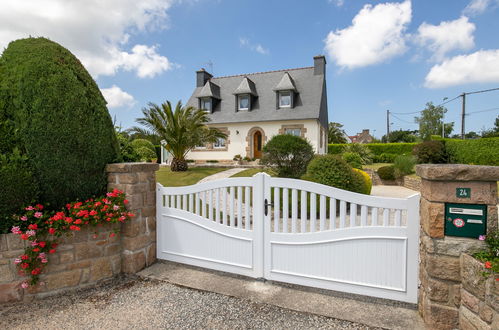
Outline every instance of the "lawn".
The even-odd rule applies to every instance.
[[[156,174],[157,182],[164,186],[171,187],[185,186],[194,184],[206,177],[213,174],[227,170],[227,168],[205,167],[190,167],[188,171],[182,172],[172,172],[169,167],[162,167]]]
[[[375,170],[375,171],[379,169],[381,167],[386,166],[393,165],[393,163],[372,163],[374,164],[364,165],[362,166],[363,168]]]
[[[272,171],[268,169],[256,168],[250,168],[235,174],[230,177],[249,177],[253,176],[258,173],[263,172],[264,172],[272,176],[276,176],[275,175]]]

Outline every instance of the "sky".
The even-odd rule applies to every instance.
[[[386,109],[391,111],[391,129],[417,129],[414,118],[430,101],[438,105],[463,93],[499,88],[499,0],[420,0],[408,1],[316,0],[140,0],[0,0],[0,52],[10,41],[31,36],[44,36],[63,45],[79,58],[96,81],[108,103],[108,109],[118,125],[126,128],[136,125],[135,120],[148,103],[187,101],[195,86],[195,71],[204,68],[216,76],[220,76],[312,66],[314,55],[324,54],[327,60],[327,85],[329,120],[342,123],[349,136],[368,128],[377,138],[386,133]],[[499,110],[499,90],[466,96],[466,132],[491,128]],[[446,104],[445,122],[455,122],[454,133],[459,133],[461,125],[461,97]]]

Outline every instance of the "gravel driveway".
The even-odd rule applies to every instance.
[[[0,307],[0,329],[151,329],[155,328],[182,329],[307,329],[375,329],[359,324],[320,316],[297,312],[273,306],[209,292],[204,292],[176,286],[165,282],[145,280],[132,277],[120,277],[106,284],[93,289],[81,290],[71,294],[48,298],[29,304]]]

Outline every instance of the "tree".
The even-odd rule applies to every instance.
[[[148,129],[165,141],[165,148],[173,157],[171,168],[172,171],[185,171],[189,168],[185,158],[188,152],[192,150],[195,146],[207,143],[214,143],[219,138],[226,138],[225,134],[214,128],[211,128],[206,125],[210,120],[207,114],[204,110],[191,107],[183,107],[180,100],[173,110],[170,102],[167,101],[159,106],[153,103],[149,103],[147,108],[142,108],[143,118],[136,118],[136,122],[143,125]]]
[[[415,122],[419,124],[419,131],[420,137],[424,140],[428,140],[431,135],[442,135],[442,129],[443,117],[447,110],[444,106],[436,106],[431,102],[426,103],[426,109],[422,111],[420,117],[415,117]],[[449,136],[453,129],[454,122],[444,124],[444,136]]]
[[[488,130],[484,130],[481,132],[481,136],[485,138],[490,137],[499,137],[499,116],[495,118],[494,127]]]
[[[328,131],[328,143],[347,143],[347,139],[345,138],[346,132],[342,129],[343,125],[339,123],[334,122],[330,122],[329,124]]]
[[[389,133],[388,140],[386,135],[385,134],[382,138],[382,142],[385,143],[387,142],[392,143],[409,143],[416,142],[417,136],[415,135],[419,132],[417,131],[405,130],[399,129],[401,130],[396,130]]]

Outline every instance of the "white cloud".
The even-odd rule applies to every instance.
[[[240,37],[239,40],[240,47],[248,48],[249,49],[253,51],[255,51],[263,55],[265,55],[269,54],[269,50],[265,48],[260,44],[255,44],[251,43],[249,39],[247,38]]]
[[[463,84],[474,83],[486,83],[499,82],[499,49],[493,50],[481,50],[468,55],[462,55],[451,58],[438,65],[433,66],[425,79],[425,87],[432,88],[441,88]]]
[[[341,30],[331,31],[328,35],[325,41],[325,48],[330,58],[336,62],[340,67],[355,68],[380,63],[405,52],[406,48],[404,32],[411,20],[412,13],[410,1],[405,1],[401,3],[386,3],[373,6],[369,4],[365,5],[353,19],[351,26]]]
[[[94,77],[101,75],[112,75],[121,70],[135,71],[139,77],[152,77],[173,67],[167,58],[159,54],[156,46],[128,45],[131,36],[151,30],[166,28],[167,20],[167,12],[174,0],[108,0],[104,1],[96,0],[78,1],[56,0],[1,0],[0,5],[0,50],[7,46],[10,41],[30,36],[43,36],[59,43],[74,53],[82,62]]]
[[[130,108],[135,104],[135,100],[133,96],[124,91],[116,85],[114,85],[110,88],[101,89],[101,91],[108,104],[107,103],[108,108],[118,108],[125,107]]]
[[[499,0],[471,0],[469,4],[467,5],[463,11],[464,16],[465,15],[474,16],[479,15],[483,13],[490,7],[494,5],[499,5]]]
[[[337,7],[341,7],[343,6],[345,1],[343,0],[328,0],[329,3],[334,3]]]
[[[473,34],[475,30],[475,25],[469,21],[467,17],[463,16],[458,19],[451,21],[444,21],[437,25],[432,25],[425,22],[420,25],[418,29],[418,33],[416,37],[416,42],[422,46],[424,46],[434,53],[432,57],[433,60],[440,61],[444,58],[447,53],[453,50],[466,50],[471,49],[474,45],[474,39]]]

